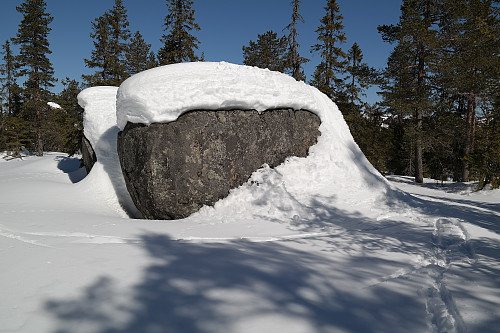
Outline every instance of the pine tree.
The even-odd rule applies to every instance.
[[[192,30],[199,31],[200,27],[195,21],[194,15],[195,11],[192,7],[194,1],[190,0],[166,0],[168,11],[165,20],[164,34],[161,39],[163,46],[158,53],[158,60],[160,65],[164,65],[176,63],[197,61],[202,60],[194,52],[199,48],[200,41],[190,33]]]
[[[297,40],[298,35],[296,26],[300,22],[304,23],[304,20],[302,16],[299,12],[299,9],[301,2],[300,0],[292,0],[291,3],[293,9],[292,14],[292,21],[285,29],[289,31],[289,35],[287,36],[288,50],[286,58],[287,60],[287,68],[292,76],[297,80],[305,81],[305,75],[301,67],[305,63],[309,61],[309,59],[300,56],[299,51],[298,52],[300,46]]]
[[[424,115],[432,110],[430,103],[432,92],[432,86],[430,80],[429,67],[435,59],[437,43],[435,26],[438,22],[440,13],[438,4],[439,0],[403,0],[402,13],[398,25],[394,26],[379,26],[379,30],[383,35],[384,40],[397,43],[389,59],[386,74],[388,81],[384,87],[384,103],[397,112],[412,116],[414,121],[414,127],[410,130],[414,152],[413,156],[415,172],[415,182],[423,183],[423,141],[424,135],[423,131]]]
[[[499,70],[500,66],[499,55],[500,46],[499,39],[499,31],[500,27],[498,15],[498,7],[495,7],[492,0],[447,0],[443,2],[447,7],[445,23],[442,30],[442,51],[441,60],[436,66],[436,71],[439,75],[440,83],[445,91],[455,96],[457,100],[463,100],[465,106],[465,122],[466,128],[465,132],[462,171],[461,179],[465,181],[469,180],[470,170],[470,163],[468,157],[473,153],[475,146],[476,118],[478,106],[481,102],[487,100],[492,103],[496,95],[487,94],[491,85],[497,84],[500,75]]]
[[[47,98],[51,93],[46,89],[53,87],[55,80],[53,76],[54,72],[52,65],[47,55],[51,53],[49,47],[48,34],[51,30],[48,26],[53,20],[52,16],[46,12],[46,3],[42,0],[24,0],[26,1],[16,8],[23,16],[16,37],[12,39],[16,45],[20,45],[20,53],[16,58],[16,62],[20,68],[18,76],[27,76],[24,85],[24,92],[25,100],[23,106],[23,112],[30,119],[34,120],[36,131],[36,137],[35,144],[38,155],[42,157],[44,148],[43,141],[42,118],[42,113],[46,105]]]
[[[286,63],[286,38],[284,37],[278,38],[276,33],[272,31],[267,31],[266,33],[259,35],[256,42],[252,41],[249,42],[249,46],[242,46],[243,54],[244,58],[243,63],[249,66],[254,66],[262,68],[268,68],[269,70],[283,72],[285,71]]]
[[[130,37],[129,24],[127,16],[127,11],[124,6],[122,0],[116,0],[113,8],[107,11],[101,16],[95,19],[92,23],[92,32],[90,35],[94,40],[94,50],[92,50],[90,59],[84,59],[87,67],[97,69],[94,74],[82,76],[89,86],[94,85],[106,85],[119,86],[129,75],[126,70],[126,55],[128,48],[128,40]]]
[[[156,56],[151,50],[151,44],[146,43],[143,38],[139,31],[136,31],[134,35],[130,40],[130,42],[128,45],[128,50],[126,54],[126,69],[128,74],[132,75],[148,69],[153,68],[157,66]]]
[[[336,0],[327,0],[327,4],[324,8],[326,12],[325,16],[320,20],[321,24],[316,31],[319,42],[312,47],[312,51],[320,54],[322,60],[315,70],[311,84],[337,102],[343,98],[344,82],[342,76],[345,72],[346,62],[346,54],[339,45],[346,42],[345,34],[343,31],[343,17],[340,13],[340,10]]]
[[[496,99],[493,104],[483,106],[484,112],[484,116],[479,125],[477,136],[477,144],[475,149],[466,159],[470,166],[471,172],[477,176],[478,184],[478,189],[484,188],[487,184],[491,184],[493,188],[500,188],[500,95],[498,92],[500,89],[497,85]]]

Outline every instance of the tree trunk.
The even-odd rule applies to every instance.
[[[425,47],[420,41],[418,44],[418,61],[417,94],[419,99],[419,103],[415,107],[415,129],[416,133],[415,144],[415,182],[419,183],[423,183],[423,164],[422,157],[423,153],[422,142],[422,137],[423,113],[422,106],[424,103],[425,67]]]
[[[477,98],[475,94],[473,93],[468,95],[467,106],[467,127],[465,147],[464,156],[466,158],[473,152],[474,148],[475,135],[476,109]],[[469,181],[470,171],[470,165],[468,161],[464,159],[463,165],[462,176],[462,181]]]
[[[422,141],[422,127],[423,119],[422,110],[417,109],[415,114],[416,124],[415,152],[415,182],[419,183],[423,183],[423,159],[422,154],[423,156]]]
[[[42,123],[40,105],[40,85],[38,77],[36,78],[35,93],[35,107],[36,117],[37,139],[37,155],[39,156],[43,156],[43,146],[42,127]],[[38,68],[35,68],[35,74],[36,76],[38,72]]]

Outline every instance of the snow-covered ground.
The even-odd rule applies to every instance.
[[[434,184],[416,185],[402,177],[390,177],[390,183],[409,194],[398,192],[375,207],[362,197],[339,202],[333,197],[318,197],[307,223],[298,218],[268,219],[248,213],[246,218],[228,215],[211,220],[208,214],[181,221],[151,221],[122,218],[79,182],[85,175],[77,160],[56,152],[42,157],[27,157],[22,160],[0,161],[0,331],[7,332],[357,332],[498,332],[500,319],[500,191],[471,192],[471,188],[462,184]]]
[[[79,94],[79,102],[85,109],[85,133],[96,150],[97,162],[87,177],[78,160],[59,153],[48,153],[43,157],[29,156],[0,162],[0,332],[106,333],[119,332],[433,332],[498,332],[500,320],[500,190],[473,192],[473,184],[434,184],[416,185],[404,177],[383,178],[364,157],[335,104],[316,89],[280,73],[224,63],[177,64],[147,71],[130,78],[119,87],[93,87]],[[181,221],[155,221],[137,219],[125,187],[116,152],[116,135],[127,121],[138,122],[172,121],[189,109],[247,108],[262,111],[279,107],[290,107],[312,111],[321,116],[320,136],[306,158],[290,158],[275,169],[264,166],[253,174],[249,182],[231,191],[228,197]],[[166,94],[174,105],[161,98]]]

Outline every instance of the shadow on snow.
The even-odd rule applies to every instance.
[[[335,197],[318,197],[309,204],[316,217],[301,228],[305,231],[330,230],[329,234],[321,237],[270,242],[252,242],[241,240],[222,243],[201,244],[177,241],[163,235],[145,234],[139,244],[154,262],[143,270],[140,281],[128,290],[121,289],[119,282],[108,276],[102,276],[82,290],[82,295],[74,299],[52,299],[45,302],[45,310],[58,319],[56,333],[92,332],[96,333],[139,332],[219,332],[273,330],[277,331],[328,332],[348,331],[353,332],[426,332],[430,330],[425,300],[429,285],[429,271],[408,262],[393,260],[388,254],[392,253],[425,258],[433,255],[432,221],[441,217],[454,217],[499,233],[494,210],[482,210],[413,197],[401,192],[389,190],[386,199],[387,203],[395,212],[404,206],[427,215],[429,222],[416,225],[390,218],[378,221],[356,213],[348,212],[335,208]],[[498,290],[500,243],[491,239],[475,239],[471,241],[480,260],[466,268],[450,270],[451,278],[461,281],[491,281],[491,289]],[[491,317],[480,319],[468,328],[469,332],[491,332],[500,325],[500,318]],[[476,298],[473,286],[459,285],[450,290],[467,299]],[[485,308],[499,306],[480,299],[476,303]]]
[[[72,183],[77,183],[87,176],[87,174],[84,167],[81,166],[81,159],[74,157],[66,157],[58,156],[54,159],[59,163],[57,165],[58,169],[62,171],[67,174],[69,178]]]
[[[242,241],[218,244],[196,244],[174,241],[164,236],[151,234],[143,236],[143,246],[156,263],[146,268],[141,282],[131,290],[132,300],[121,305],[118,298],[122,292],[117,288],[117,283],[108,277],[102,277],[86,288],[82,297],[74,300],[51,300],[46,303],[46,309],[58,318],[60,326],[56,333],[78,332],[77,327],[84,332],[108,333],[121,332],[230,332],[243,328],[237,325],[254,324],[262,319],[267,323],[260,329],[281,331],[287,327],[293,331],[304,326],[303,332],[329,332],[340,330],[359,332],[374,332],[384,330],[390,320],[393,331],[404,331],[413,328],[421,331],[426,329],[425,317],[414,315],[425,311],[424,306],[408,293],[379,286],[372,287],[369,293],[334,284],[340,274],[350,280],[346,285],[363,285],[362,281],[373,276],[363,268],[395,265],[389,260],[358,256],[343,264],[325,254],[296,249],[285,242],[257,243]],[[406,284],[417,285],[415,281],[402,281],[399,286],[404,289]],[[117,323],[118,314],[127,319]]]

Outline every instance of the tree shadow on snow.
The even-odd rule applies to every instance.
[[[177,241],[163,235],[147,234],[142,236],[141,243],[120,246],[141,246],[153,263],[142,270],[140,280],[128,290],[110,276],[102,276],[87,286],[77,298],[47,300],[45,310],[56,318],[57,328],[54,333],[91,332],[95,333],[218,332],[292,331],[297,332],[425,332],[432,330],[426,306],[426,299],[435,265],[419,266],[401,259],[393,260],[390,255],[427,258],[433,255],[432,219],[446,216],[459,218],[498,231],[491,223],[494,214],[487,211],[444,204],[410,196],[402,192],[389,190],[385,199],[395,211],[404,206],[428,215],[430,224],[415,224],[388,217],[378,221],[358,213],[346,212],[335,207],[335,198],[317,196],[309,205],[314,217],[306,225],[294,226],[305,232],[327,231],[326,236],[269,242],[230,241],[222,243],[194,243]],[[481,239],[474,243],[478,260],[471,268],[452,272],[461,281],[473,281],[480,273],[481,280],[492,281],[494,289],[500,268],[488,262],[498,263],[499,242]],[[486,317],[477,320],[468,331],[489,332],[500,324],[500,318]],[[473,287],[449,289],[467,299],[475,298]],[[481,299],[477,303],[486,306],[494,306]],[[375,175],[369,174],[367,180],[375,182]]]
[[[128,246],[141,246],[154,263],[143,269],[141,280],[130,289],[121,289],[119,282],[108,276],[102,276],[84,289],[77,299],[49,300],[44,307],[58,320],[56,333],[85,332],[103,333],[130,332],[222,332],[266,330],[271,331],[322,332],[426,332],[431,330],[429,315],[426,309],[426,295],[431,293],[433,279],[428,277],[441,268],[431,264],[419,267],[407,261],[391,259],[391,253],[413,257],[432,255],[432,228],[389,219],[377,221],[356,213],[350,213],[323,205],[326,197],[312,203],[318,218],[309,222],[311,231],[321,228],[332,232],[326,236],[273,242],[252,242],[241,240],[222,243],[200,244],[173,240],[164,235],[144,234],[140,243]],[[498,263],[500,245],[495,241],[480,240],[474,244],[479,261],[470,268],[454,271],[452,276],[460,281],[491,281],[492,290],[499,287],[496,281],[500,271],[493,263]],[[491,332],[500,324],[500,319],[494,316],[486,316],[469,325],[468,331]],[[473,299],[477,296],[473,287],[461,284],[447,289],[467,299]],[[495,306],[482,299],[477,299],[478,306]],[[425,205],[418,200],[411,204]],[[434,212],[437,207],[427,207]]]
[[[383,284],[375,285],[367,292],[361,292],[358,288],[374,275],[364,267],[386,267],[396,265],[391,260],[379,258],[368,259],[364,256],[352,256],[348,262],[343,263],[321,251],[304,251],[291,246],[286,242],[254,243],[246,241],[212,244],[198,244],[175,241],[165,236],[150,234],[143,236],[142,245],[155,262],[144,270],[141,281],[125,294],[132,294],[130,301],[120,301],[124,291],[119,289],[117,282],[108,277],[102,277],[87,287],[80,298],[67,300],[51,300],[46,303],[46,309],[58,319],[57,333],[82,332],[108,333],[123,332],[190,332],[277,331],[326,332],[342,331],[361,332],[381,332],[389,327],[394,331],[426,331],[425,316],[415,316],[425,312],[424,305],[407,291],[418,288],[418,281],[401,280],[398,288],[386,288]],[[345,276],[345,285],[336,285],[342,277]]]

